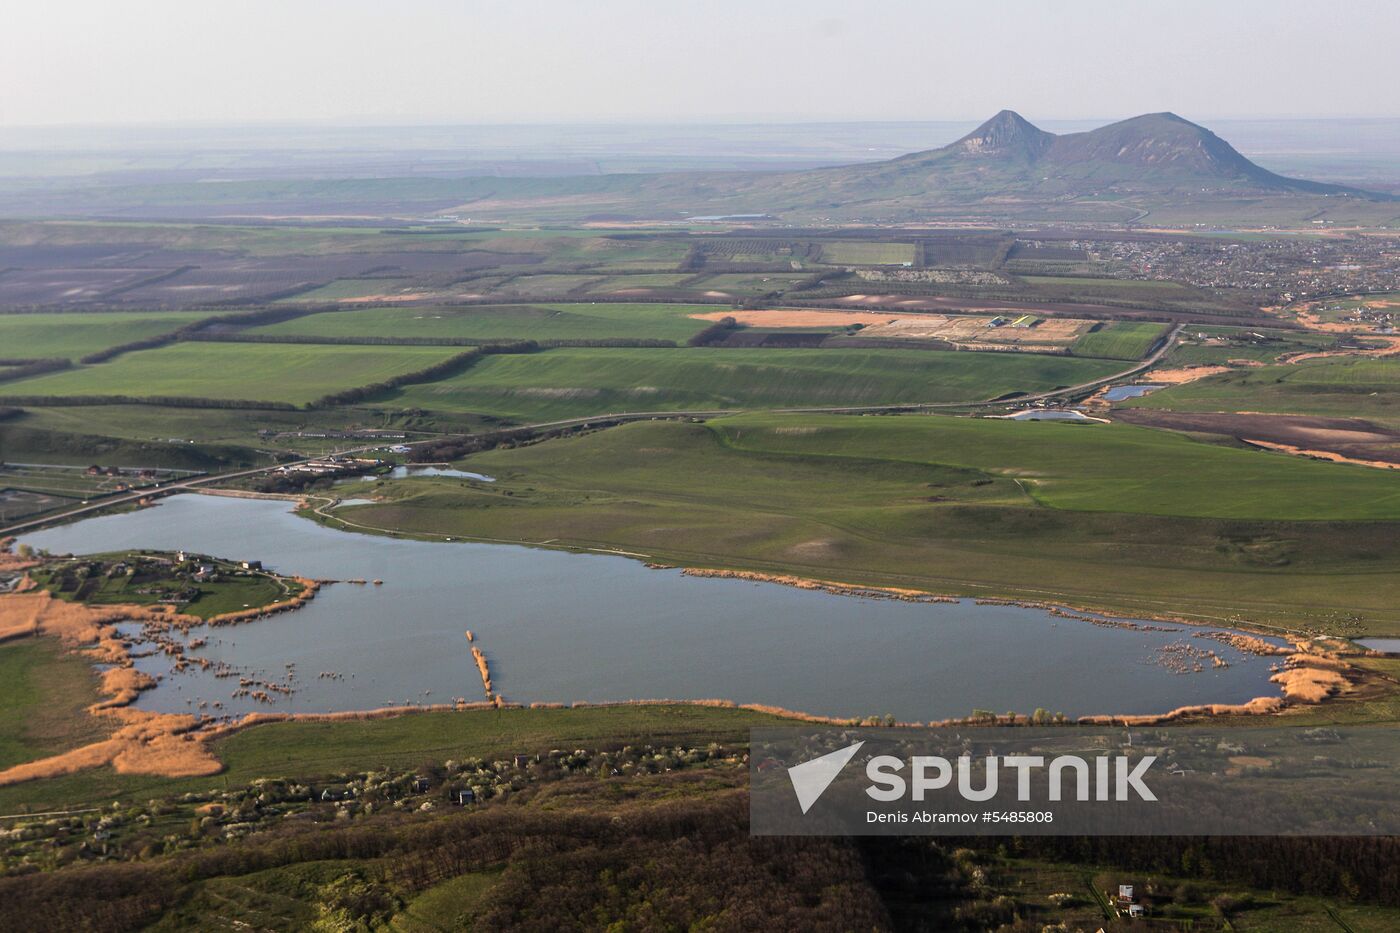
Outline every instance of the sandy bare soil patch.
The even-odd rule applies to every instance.
[[[843,327],[855,324],[863,324],[869,326],[889,320],[889,315],[866,311],[852,311],[848,312],[787,309],[743,310],[720,311],[691,314],[690,318],[708,321],[719,321],[730,317],[745,326],[783,328],[830,327]]]
[[[1258,447],[1299,456],[1305,456],[1332,462],[1345,463],[1385,469],[1400,469],[1400,464],[1385,461],[1363,460],[1350,457],[1330,451],[1309,449],[1288,445],[1247,438],[1242,438],[1245,442]]]
[[[1203,365],[1190,367],[1157,369],[1151,371],[1143,377],[1145,381],[1172,385],[1186,383],[1219,374],[1231,371],[1231,367],[1218,365]]]
[[[916,317],[900,318],[862,330],[862,336],[886,338],[937,339],[959,344],[1000,344],[1022,346],[1062,346],[1070,344],[1091,327],[1092,322],[1070,318],[1045,318],[1033,327],[1017,328],[1006,325],[995,327],[989,326],[994,318],[990,316],[948,315],[928,314]]]
[[[864,325],[858,336],[863,338],[884,339],[934,340],[961,345],[997,346],[1001,345],[1050,350],[1061,349],[1074,341],[1093,325],[1092,321],[1070,318],[1044,318],[1033,327],[989,326],[995,315],[947,314],[931,312],[904,312],[894,316],[889,312],[852,310],[846,312],[797,309],[767,309],[705,312],[689,315],[694,319],[714,321],[732,318],[744,326],[772,328],[828,328]]]

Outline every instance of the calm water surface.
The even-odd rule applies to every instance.
[[[138,666],[162,678],[136,705],[153,710],[185,711],[218,701],[227,713],[259,709],[327,711],[483,697],[464,632],[470,628],[490,660],[496,690],[514,702],[718,697],[832,715],[892,714],[909,721],[964,715],[972,710],[1149,713],[1197,702],[1239,702],[1277,691],[1268,681],[1270,662],[1199,637],[1191,626],[1164,633],[1101,626],[1018,607],[912,603],[838,596],[765,583],[692,577],[649,569],[633,559],[499,545],[410,541],[329,529],[292,515],[286,502],[180,495],[138,512],[100,517],[26,536],[23,541],[61,554],[140,548],[191,550],[229,558],[262,560],[269,569],[319,578],[384,580],[384,586],[331,585],[302,610],[236,626],[194,630],[209,640],[196,654],[280,681],[292,663],[294,694],[272,706],[229,696],[239,682],[196,670],[171,675],[163,655],[138,659]],[[1189,674],[1174,673],[1153,660],[1164,646],[1185,643],[1216,650],[1231,666]]]
[[[1151,392],[1164,387],[1160,384],[1133,384],[1110,387],[1104,394],[1104,399],[1110,402],[1121,401],[1144,396]]]
[[[1028,421],[1052,421],[1056,420],[1075,421],[1086,421],[1090,419],[1081,412],[1075,410],[1057,409],[1035,409],[1021,412],[1008,416],[1009,420]]]

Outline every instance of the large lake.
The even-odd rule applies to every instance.
[[[329,711],[483,698],[464,632],[470,628],[489,657],[497,691],[515,702],[725,698],[835,716],[894,715],[905,721],[965,716],[974,708],[1031,713],[1037,706],[1070,714],[1159,712],[1198,702],[1239,702],[1278,691],[1268,680],[1273,659],[1248,655],[1178,625],[1170,632],[1103,626],[1025,608],[957,603],[915,603],[834,595],[766,583],[690,577],[621,557],[485,544],[421,542],[333,530],[292,515],[286,502],[179,494],[145,510],[90,519],[23,537],[24,542],[61,554],[134,548],[181,549],[236,559],[260,559],[272,570],[319,578],[384,580],[384,586],[331,585],[302,610],[240,625],[193,631],[209,643],[195,653],[280,682],[293,663],[295,693],[271,706],[246,697],[231,698],[239,679],[219,679],[196,668],[174,675],[161,655],[140,658],[137,665],[163,679],[136,704],[157,711],[190,711],[220,701],[216,714],[254,710]],[[1216,650],[1230,666],[1178,674],[1158,662],[1184,644]]]

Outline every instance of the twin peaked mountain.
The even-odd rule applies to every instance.
[[[946,148],[904,157],[911,161],[996,160],[1043,173],[1041,181],[1048,181],[1054,176],[1114,182],[1147,181],[1196,181],[1232,188],[1251,188],[1263,191],[1294,191],[1312,193],[1344,193],[1344,187],[1282,177],[1255,164],[1210,130],[1168,112],[1143,115],[1085,132],[1062,135],[1042,131],[1013,111],[1003,110],[971,133]]]
[[[1057,135],[1040,130],[1014,112],[1004,110],[971,133],[946,146],[882,161],[797,171],[690,172],[513,179],[467,179],[457,184],[452,210],[496,218],[521,217],[556,220],[675,220],[704,215],[766,215],[790,223],[1050,222],[1133,223],[1151,216],[1153,223],[1227,225],[1392,224],[1400,221],[1392,198],[1341,186],[1282,177],[1253,163],[1209,130],[1170,113],[1143,115],[1085,132]]]
[[[924,191],[941,191],[951,198],[1028,197],[1032,199],[1079,198],[1107,194],[1160,194],[1175,192],[1185,195],[1297,194],[1367,196],[1365,192],[1340,186],[1287,178],[1256,165],[1211,131],[1171,113],[1146,114],[1085,132],[1057,135],[1038,128],[1013,111],[1003,110],[971,133],[943,148],[910,154],[890,161],[831,170],[836,181],[897,188],[916,185]]]

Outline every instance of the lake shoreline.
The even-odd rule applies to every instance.
[[[251,704],[246,701],[234,704],[235,708],[216,717],[205,716],[202,711],[206,705],[201,702],[198,713],[191,704],[191,713],[196,713],[195,720],[199,725],[190,740],[206,741],[204,736],[216,737],[221,731],[240,724],[244,726],[271,721],[333,721],[337,719],[351,719],[422,712],[469,711],[475,709],[493,708],[500,709],[557,709],[668,704],[703,707],[708,706],[722,707],[776,715],[798,721],[843,726],[862,723],[881,724],[896,722],[901,725],[957,725],[982,724],[1021,725],[1032,721],[1033,717],[1022,714],[993,715],[985,710],[977,710],[975,706],[988,707],[997,702],[994,697],[991,703],[986,702],[986,698],[963,693],[955,680],[949,681],[939,688],[944,694],[941,699],[933,695],[934,705],[928,712],[935,715],[926,719],[918,716],[920,702],[914,704],[914,708],[901,710],[896,707],[897,716],[888,714],[881,716],[849,715],[838,707],[838,714],[802,712],[803,708],[810,709],[801,701],[811,698],[810,691],[789,694],[800,703],[782,703],[782,694],[788,690],[780,681],[776,685],[782,689],[750,690],[741,681],[750,675],[737,671],[729,672],[727,687],[725,677],[692,679],[692,683],[685,684],[681,687],[692,694],[690,699],[666,699],[667,694],[651,690],[660,682],[653,678],[634,679],[630,686],[638,688],[629,698],[625,693],[623,699],[613,699],[606,697],[607,693],[623,693],[623,690],[611,690],[607,685],[611,682],[614,687],[626,684],[628,677],[626,664],[617,669],[623,674],[619,678],[611,668],[587,668],[588,678],[575,678],[577,685],[591,680],[592,688],[586,688],[588,700],[568,702],[568,693],[577,687],[570,687],[568,681],[552,681],[542,678],[540,674],[529,675],[527,662],[535,659],[521,655],[520,634],[514,634],[515,645],[495,645],[505,669],[503,676],[508,690],[511,683],[520,683],[527,696],[531,691],[527,685],[534,683],[543,695],[535,702],[510,702],[503,699],[490,699],[485,703],[469,703],[465,699],[452,696],[453,702],[447,703],[415,702],[411,700],[397,702],[389,697],[413,696],[418,692],[411,688],[410,681],[405,681],[402,686],[389,688],[395,690],[402,689],[406,692],[386,694],[381,690],[376,697],[372,690],[368,696],[364,695],[365,686],[372,686],[373,671],[360,670],[360,686],[356,688],[350,680],[343,689],[326,684],[329,690],[340,689],[340,695],[336,696],[317,687],[314,681],[301,687],[293,676],[286,685],[299,692],[305,689],[309,700],[304,698],[294,702],[302,706],[302,710],[293,709],[284,712],[276,709],[247,709]],[[1340,693],[1349,692],[1351,666],[1342,662],[1339,670],[1331,658],[1326,658],[1317,653],[1307,660],[1301,657],[1295,659],[1289,649],[1257,640],[1238,632],[1212,631],[1210,625],[1198,621],[1172,618],[1163,620],[1175,626],[1191,625],[1194,636],[1213,637],[1244,654],[1289,656],[1287,667],[1290,672],[1282,685],[1285,695],[1260,695],[1265,692],[1263,681],[1272,678],[1276,684],[1281,682],[1277,677],[1271,678],[1257,666],[1261,662],[1255,661],[1253,677],[1259,679],[1259,685],[1228,679],[1219,680],[1227,689],[1234,683],[1233,697],[1227,693],[1222,702],[1210,702],[1209,698],[1216,688],[1210,686],[1192,687],[1183,692],[1182,688],[1169,689],[1165,694],[1148,692],[1139,694],[1137,711],[1106,713],[1094,712],[1095,708],[1102,709],[1104,705],[1112,709],[1115,704],[1095,702],[1093,690],[1080,699],[1075,699],[1075,691],[1069,690],[1073,696],[1056,699],[1056,694],[1063,694],[1067,688],[1056,690],[1052,683],[1050,692],[1037,704],[1037,691],[1020,690],[1020,696],[1008,696],[1009,703],[992,707],[998,709],[1006,708],[1028,710],[1032,707],[1046,706],[1054,709],[1054,704],[1068,700],[1065,705],[1072,710],[1071,715],[1060,720],[1067,723],[1100,724],[1104,723],[1147,724],[1182,721],[1220,716],[1275,714],[1285,709],[1306,703],[1328,700]],[[1057,618],[1089,622],[1096,626],[1137,630],[1145,633],[1164,632],[1174,632],[1176,628],[1166,628],[1148,623],[1142,619],[1115,618],[1107,615],[1082,613],[1064,606],[1042,602],[990,599],[975,600],[940,595],[913,588],[869,586],[853,585],[827,580],[805,578],[793,575],[765,574],[753,571],[728,570],[717,568],[687,568],[678,570],[677,577],[714,578],[739,582],[746,581],[754,583],[781,583],[785,589],[815,591],[828,595],[854,596],[859,600],[870,600],[911,603],[968,603],[965,613],[949,617],[937,614],[926,616],[920,613],[910,617],[916,620],[928,619],[932,620],[947,619],[950,626],[947,630],[936,628],[925,629],[916,627],[910,631],[916,634],[927,631],[930,637],[939,637],[938,633],[943,631],[944,637],[958,638],[959,626],[964,628],[970,624],[980,631],[985,623],[971,613],[971,604],[991,606],[1009,606],[1053,616]],[[190,528],[198,528],[207,516],[224,515],[223,523],[243,534],[248,527],[262,527],[263,536],[227,538],[223,541],[237,541],[236,550],[241,551],[252,551],[246,556],[268,557],[290,563],[295,563],[293,554],[323,551],[314,544],[318,539],[329,544],[333,538],[320,536],[329,535],[336,529],[330,528],[309,537],[306,542],[298,545],[302,550],[290,550],[280,556],[276,553],[259,553],[259,548],[265,548],[273,529],[282,527],[276,523],[285,521],[297,524],[296,518],[300,516],[283,507],[276,507],[269,503],[250,513],[246,510],[254,508],[255,503],[249,502],[244,506],[237,506],[231,501],[211,512],[213,505],[212,498],[203,500],[210,503],[209,507],[200,506],[193,511],[181,510],[177,516],[162,517],[152,524],[152,516],[148,516],[143,522],[137,520],[135,515],[126,517],[114,516],[109,520],[117,523],[113,528],[121,527],[118,536],[133,543],[141,543],[140,534],[149,535],[151,530],[159,530],[160,534],[154,536],[157,540],[154,546],[161,547],[184,538],[178,531],[188,521],[197,522]],[[366,551],[366,545],[357,545],[344,552],[348,555],[372,555],[372,559],[377,561],[398,554],[396,567],[406,564],[438,563],[435,559],[431,560],[423,555],[438,552],[436,548],[424,550],[425,544],[405,541],[385,551],[382,557],[377,547]],[[755,605],[747,594],[747,587],[736,591],[732,585],[717,591],[720,598],[720,605],[728,605],[731,621],[743,617],[744,607],[753,606],[748,618],[752,621],[762,616],[763,607],[768,605],[779,606],[793,601],[780,599],[775,602],[771,596]],[[567,588],[571,577],[567,568],[556,568],[553,563],[540,564],[538,559],[521,555],[517,556],[506,562],[534,567],[533,577],[521,579],[537,579],[543,581],[554,581]],[[909,687],[895,680],[894,693],[888,693],[883,688],[873,693],[873,687],[864,691],[867,695],[863,699],[859,690],[852,694],[850,701],[839,704],[847,709],[866,710],[883,705],[882,697],[888,697],[892,700],[902,691],[908,696]],[[436,573],[418,577],[411,576],[403,578],[401,568],[399,577],[391,577],[389,583],[397,585],[407,582],[411,593],[417,593],[422,590],[441,589],[441,575]],[[1188,660],[1197,664],[1196,671],[1201,670],[1200,660],[1209,661],[1212,652],[1180,641],[1166,647],[1182,651],[1184,644]],[[334,571],[340,564],[328,556],[339,556],[333,551],[328,551],[319,561],[313,561],[308,570],[321,576],[337,576]],[[191,668],[192,673],[198,674],[196,667],[207,667],[215,664],[227,667],[230,661],[241,668],[249,662],[231,655],[225,660],[220,660],[216,652],[211,657],[200,657]],[[701,590],[689,589],[675,590],[674,584],[666,584],[658,590],[662,593],[687,593],[683,600],[693,603],[697,600],[708,605],[704,594],[710,592],[708,588]],[[101,542],[102,535],[94,536],[90,533],[79,538],[59,538],[56,546],[66,549],[85,546],[81,543],[85,540],[95,546]],[[468,555],[478,552],[466,549],[459,554],[443,548],[442,553],[448,563],[443,566],[463,567],[460,561],[469,560]],[[825,624],[831,629],[831,620],[845,619],[854,610],[840,609],[825,613],[831,617],[826,624],[812,617],[818,637],[826,630],[819,626]],[[1082,651],[1084,647],[1096,646],[1098,636],[1094,636],[1094,640],[1082,642],[1083,636],[1068,636],[1071,640],[1062,644],[1062,650]],[[738,699],[697,699],[717,696],[724,697],[726,693],[731,697],[735,695],[728,690],[737,684],[740,688],[737,693],[760,694],[757,698],[766,702],[744,702]],[[343,595],[334,600],[336,606],[334,610],[329,607],[314,614],[319,618],[326,618],[329,612],[338,618],[342,617],[348,604],[341,602]],[[998,620],[994,617],[990,620],[993,626],[990,631],[995,632],[998,626],[1009,627],[1019,625],[1023,617],[1012,614]],[[308,676],[320,677],[310,665],[318,663],[314,655],[303,656],[296,653],[284,654],[282,658],[295,658],[300,663],[308,665]],[[612,571],[620,585],[636,586],[625,582],[640,578],[640,570],[630,571]],[[893,637],[894,650],[898,651],[904,636],[897,626],[884,634],[886,641]],[[667,564],[647,563],[640,569],[673,570],[679,569]],[[725,628],[722,624],[715,632],[699,637],[723,641]],[[217,546],[205,541],[199,541],[199,547],[209,553],[219,553]],[[1033,633],[1043,631],[1048,635],[1052,630],[1054,622],[1046,622],[1043,629],[1034,627],[1024,630]],[[160,709],[170,710],[170,703],[178,694],[167,693],[168,699],[155,705]],[[440,690],[441,685],[435,681],[419,679],[418,686],[431,686]],[[973,706],[973,716],[958,715],[948,716],[947,712],[966,710]],[[1294,633],[1290,633],[1295,646],[1293,652],[1302,655],[1297,649],[1303,637]],[[1052,672],[1063,670],[1053,664],[1043,669],[1047,676],[1052,676]],[[855,610],[864,618],[866,614],[876,612],[876,606],[872,605],[869,609]],[[1100,690],[1097,694],[1099,699],[1116,695],[1110,690]],[[501,619],[499,612],[488,611],[486,617],[496,621]],[[720,687],[713,694],[703,685],[707,681]],[[132,533],[131,522],[136,522],[135,528],[148,528],[147,532]],[[1188,673],[1191,671],[1174,669],[1164,664],[1168,673]],[[884,619],[892,610],[879,610],[879,614],[873,618]],[[639,561],[625,561],[613,566],[625,567],[628,563],[635,567]],[[148,657],[161,653],[158,645],[155,650],[146,652],[143,656]],[[151,662],[143,662],[143,666],[150,668],[149,673],[160,675],[159,671],[150,667]],[[1163,649],[1159,648],[1156,663],[1160,664],[1164,657]],[[192,696],[190,684],[186,682],[184,697]],[[152,711],[143,708],[132,712],[153,715]],[[1148,639],[1147,645],[1164,641],[1159,635],[1154,640]],[[479,563],[480,571],[486,571],[493,565]],[[487,630],[488,642],[496,642],[497,638],[491,637],[492,630]],[[274,522],[269,508],[282,517]],[[805,625],[809,618],[806,614],[800,614],[799,618]],[[268,697],[269,703],[282,700],[280,696]],[[618,554],[614,551],[607,551],[607,556],[634,556]],[[587,571],[585,563],[584,578],[594,576],[594,572]],[[285,631],[301,630],[305,626],[295,625]],[[202,690],[205,697],[213,699],[206,686]],[[265,614],[261,609],[247,614],[253,616]],[[494,631],[496,635],[512,631],[508,628]],[[173,710],[163,715],[188,715]],[[185,500],[193,507],[194,500],[204,497],[193,497]],[[422,615],[424,604],[419,604],[419,608],[412,610]],[[769,655],[749,655],[749,661],[754,657],[762,659]],[[541,609],[527,609],[526,614],[535,614]],[[166,504],[173,506],[181,497],[176,497]],[[1272,668],[1276,675],[1286,672],[1280,668]],[[223,703],[212,703],[214,709],[222,709]],[[1170,703],[1174,698],[1181,698],[1187,702]],[[874,651],[874,656],[879,658],[881,649],[877,647]],[[455,628],[456,637],[460,639],[461,628]],[[1134,663],[1154,663],[1144,658]],[[226,499],[241,499],[254,497],[234,496]],[[547,548],[547,550],[574,550],[566,548]],[[1131,655],[1125,659],[1132,664],[1135,658]],[[513,547],[520,547],[520,542],[509,542]],[[369,685],[364,678],[368,672],[371,679]],[[855,644],[861,644],[865,639],[862,635]],[[589,615],[584,612],[579,621],[586,619]],[[763,682],[754,682],[755,687],[764,686]],[[724,610],[713,608],[709,611],[718,611],[723,615]],[[240,652],[244,637],[239,636]],[[367,700],[371,702],[354,702],[357,695],[361,701]],[[425,697],[432,691],[422,691],[421,695]],[[493,657],[492,670],[494,675],[496,665]],[[339,667],[347,672],[355,668]],[[230,667],[235,677],[239,671]],[[1155,702],[1163,699],[1169,702],[1159,704]],[[965,706],[957,701],[964,697]],[[283,504],[289,500],[277,497]],[[357,536],[351,535],[344,537],[352,540]],[[556,564],[562,558],[551,558]],[[155,686],[153,680],[145,689]],[[915,670],[922,670],[921,665],[915,665]],[[313,522],[310,528],[322,524]],[[354,563],[342,566],[354,568]],[[814,597],[802,597],[809,602]],[[1069,649],[1064,645],[1081,647]],[[1310,648],[1316,647],[1313,643],[1307,643]],[[1204,692],[1207,699],[1199,699]],[[598,655],[603,658],[618,656]],[[639,592],[648,592],[645,586]],[[1277,631],[1268,633],[1277,637]],[[509,549],[503,549],[502,554],[508,553]],[[451,696],[458,691],[453,687]],[[760,616],[753,616],[752,612],[758,612]],[[277,631],[284,631],[283,627],[277,627]],[[871,633],[878,633],[880,629],[874,629]],[[1038,713],[1037,718],[1048,714]],[[204,624],[197,620],[192,624]],[[1241,630],[1248,626],[1238,625]],[[651,698],[657,699],[637,699],[638,697]],[[597,566],[605,568],[607,563]],[[1315,700],[1310,694],[1317,694]],[[772,650],[765,645],[764,650]],[[473,624],[479,633],[480,628]],[[216,537],[209,540],[221,540]],[[347,642],[348,647],[354,642]],[[325,668],[332,671],[336,668]],[[257,672],[249,671],[256,676]],[[392,599],[396,597],[380,597]],[[804,602],[798,605],[808,605]],[[1240,663],[1231,658],[1234,663]]]
[[[90,708],[91,713],[111,716],[116,727],[109,739],[0,771],[0,787],[110,765],[119,772],[175,777],[215,774],[224,768],[212,749],[212,742],[253,726],[281,722],[322,722],[357,721],[433,712],[473,712],[508,709],[575,709],[671,705],[738,709],[808,723],[838,726],[884,725],[896,728],[983,725],[1013,727],[1034,724],[1031,716],[956,717],[924,722],[878,722],[870,718],[825,716],[762,703],[741,703],[726,699],[684,699],[662,698],[562,703],[514,703],[502,700],[399,706],[329,712],[251,712],[221,721],[210,716],[140,711],[129,708],[139,694],[157,685],[154,680],[130,667],[129,642],[115,637],[114,623],[147,619],[155,612],[149,606],[113,605],[96,610],[82,605],[90,614],[77,627],[12,634],[11,638],[54,637],[70,652],[88,657],[101,675],[102,692],[109,697]],[[1154,714],[1095,714],[1072,717],[1062,725],[1156,725],[1229,716],[1276,716],[1300,705],[1314,705],[1334,699],[1349,688],[1357,669],[1341,658],[1296,654],[1287,658],[1293,677],[1272,679],[1283,684],[1282,696],[1261,696],[1240,704],[1193,704]],[[201,626],[214,621],[173,615],[161,619],[162,624],[190,621]],[[0,595],[0,615],[11,606],[24,592]],[[1305,692],[1318,683],[1313,674],[1319,670],[1330,672],[1321,692]],[[1291,688],[1301,680],[1306,690],[1297,694]]]

